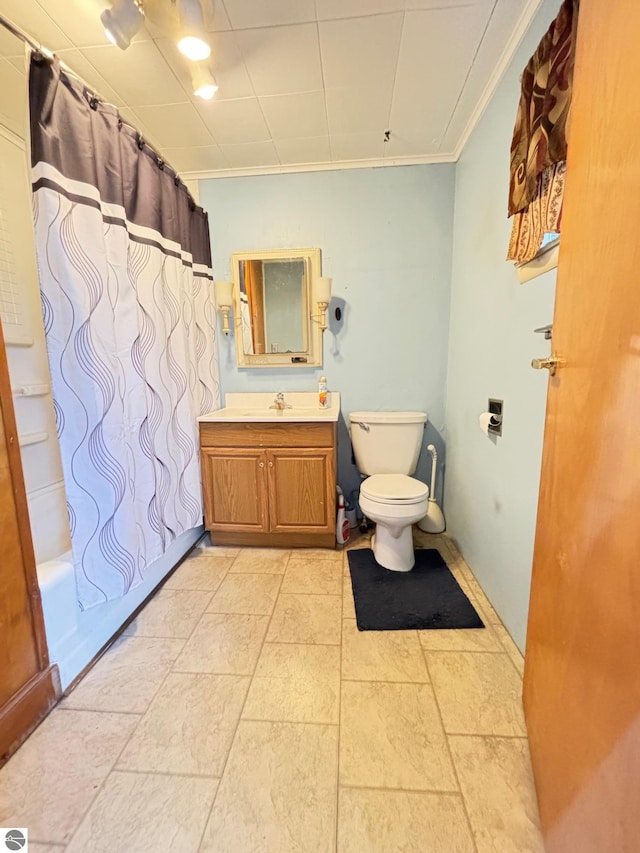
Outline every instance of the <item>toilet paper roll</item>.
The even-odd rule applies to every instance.
[[[489,426],[492,417],[492,413],[488,412],[483,412],[479,417],[479,426],[481,430],[485,434],[489,435]]]

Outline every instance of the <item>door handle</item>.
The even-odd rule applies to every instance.
[[[538,370],[543,369],[548,369],[551,376],[555,375],[557,368],[565,363],[564,360],[555,354],[553,354],[546,358],[533,358],[531,362],[531,367]]]

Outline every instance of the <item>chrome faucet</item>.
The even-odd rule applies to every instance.
[[[288,408],[292,408],[292,405],[285,402],[284,393],[282,392],[278,392],[275,398],[273,404],[268,408],[275,409],[281,411]]]

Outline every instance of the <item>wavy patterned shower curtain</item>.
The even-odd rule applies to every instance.
[[[124,595],[142,581],[146,567],[161,555],[180,534],[202,523],[197,416],[219,406],[218,370],[214,335],[216,327],[207,214],[195,205],[186,188],[135,131],[123,124],[114,108],[103,104],[53,62],[34,54],[29,74],[34,219],[44,321],[67,498],[79,605],[83,609]]]

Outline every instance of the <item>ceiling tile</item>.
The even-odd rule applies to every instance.
[[[317,29],[315,24],[298,25],[257,30],[247,30],[237,33],[239,45],[256,94],[260,96],[322,90],[323,85]]]
[[[366,0],[366,3],[361,0],[316,0],[318,21],[346,18],[354,18],[398,11],[468,6],[475,4],[487,6],[493,6],[494,0]]]
[[[199,172],[211,170],[228,169],[230,164],[218,146],[213,145],[202,147],[166,148],[163,152],[169,162],[179,172]]]
[[[490,11],[495,4],[495,0],[404,0],[405,9],[408,11],[415,10],[426,10],[435,9],[468,7],[472,5],[482,6]]]
[[[440,147],[441,151],[452,152],[456,147],[478,103],[482,97],[493,72],[501,58],[504,50],[528,3],[528,0],[498,0],[495,10],[492,15],[477,53],[472,67]]]
[[[212,54],[207,63],[220,89],[216,94],[216,100],[232,99],[253,96],[254,91],[236,42],[236,35],[232,32],[218,32],[211,35]],[[193,95],[190,71],[192,64],[181,54],[173,40],[165,38],[156,41],[157,46],[180,81],[188,97],[197,103],[202,100]]]
[[[373,86],[389,84],[393,79],[398,57],[403,18],[401,13],[363,18],[326,22],[319,25],[320,41],[324,82],[326,88],[338,88],[345,85],[364,85]]]
[[[0,12],[13,23],[23,30],[39,44],[52,51],[56,51],[60,49],[74,47],[69,38],[64,34],[62,25],[58,26],[51,17],[36,0],[2,0]]]
[[[0,91],[3,95],[0,99],[0,122],[22,138],[25,137],[27,122],[27,88],[26,75],[20,72],[8,61],[0,58]]]
[[[384,154],[385,158],[417,156],[425,156],[434,155],[438,153],[440,141],[440,137],[426,137],[417,133],[410,137],[402,136],[393,131],[390,136],[389,141],[385,143]]]
[[[64,63],[93,89],[100,98],[115,106],[120,107],[124,104],[124,100],[105,80],[78,49],[59,51],[57,54],[63,63]]]
[[[403,11],[405,7],[405,0],[367,0],[366,4],[361,0],[316,0],[318,21],[360,17],[364,15],[375,15],[388,12]],[[438,0],[441,4],[444,0]]]
[[[255,167],[279,165],[280,162],[275,148],[272,142],[261,142],[239,145],[220,145],[221,149],[233,168],[250,168]]]
[[[262,110],[273,139],[277,140],[296,137],[303,137],[322,136],[327,134],[327,123],[324,92],[320,91],[308,93],[264,97],[259,99]]]
[[[331,153],[328,135],[322,137],[281,139],[274,142],[281,163],[294,164],[306,164],[327,163],[331,161]]]
[[[218,144],[231,144],[263,142],[270,139],[270,134],[266,124],[257,98],[246,98],[236,100],[203,102],[197,105],[197,109]]]
[[[388,126],[391,104],[391,80],[387,85],[372,88],[363,86],[326,90],[326,97],[328,120],[331,133],[359,133],[377,131],[381,136]]]
[[[412,12],[406,12],[391,111],[390,129],[400,137],[411,138],[418,134],[426,138],[441,137],[452,114],[486,24],[489,10],[481,5],[463,8]]]
[[[224,3],[220,0],[203,0],[203,6],[205,25],[205,29],[210,32],[215,31],[217,32],[231,30],[232,27],[227,14]]]
[[[206,146],[213,142],[211,136],[194,105],[189,103],[158,106],[137,106],[135,111],[149,131],[162,147]]]
[[[383,157],[384,151],[384,140],[378,133],[363,133],[361,134],[339,134],[331,135],[330,139],[331,145],[332,161],[378,159]]]
[[[153,42],[137,42],[123,52],[113,45],[83,49],[82,53],[100,74],[108,80],[125,102],[132,106],[143,105],[153,105],[186,102],[187,96],[165,59]]]
[[[316,21],[314,0],[225,0],[225,6],[230,21],[234,29],[244,29]]]

